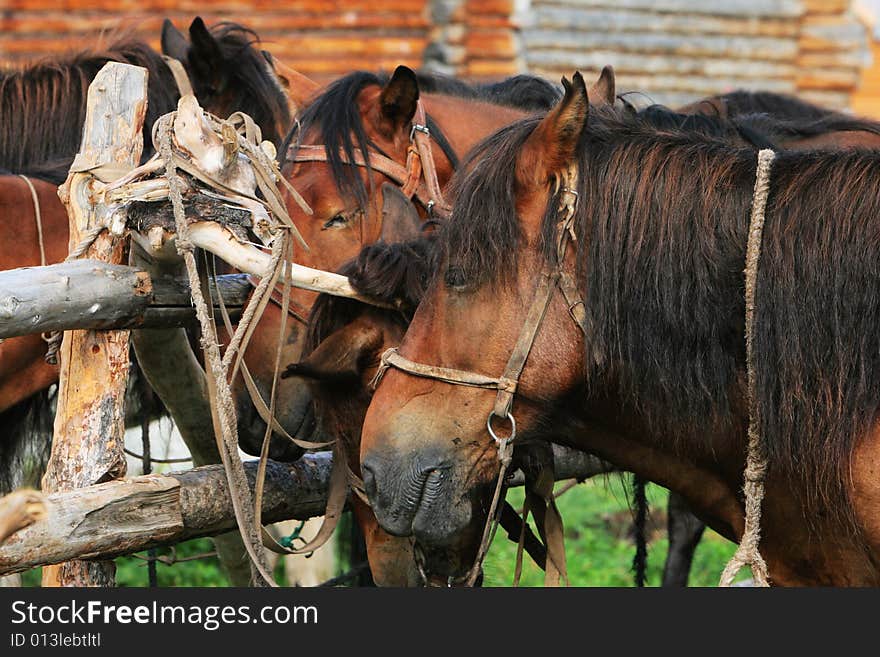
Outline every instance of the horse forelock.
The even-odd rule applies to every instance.
[[[386,310],[389,316],[400,319],[411,317],[424,295],[436,268],[436,238],[432,235],[427,235],[419,239],[400,243],[378,243],[365,247],[357,257],[346,263],[337,272],[349,278],[352,287],[360,293],[394,306],[395,310]],[[304,356],[312,352],[325,338],[363,313],[366,307],[362,302],[322,293],[315,301],[310,314]]]
[[[361,91],[369,85],[382,85],[380,78],[374,74],[358,70],[331,83],[306,107],[299,114],[281,147],[281,153],[286,154],[291,144],[300,145],[307,139],[313,138],[324,145],[328,163],[336,186],[342,196],[356,199],[360,207],[367,207],[367,191],[358,169],[348,163],[355,160],[355,150],[361,150],[368,164],[371,142],[362,119],[357,99]]]

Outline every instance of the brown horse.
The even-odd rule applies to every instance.
[[[697,135],[650,129],[633,116],[591,108],[582,79],[576,75],[560,105],[545,117],[527,119],[496,133],[476,150],[459,184],[453,215],[442,231],[443,261],[404,338],[372,400],[363,429],[361,459],[367,493],[380,523],[388,532],[437,546],[478,543],[499,469],[497,449],[486,428],[503,437],[514,430],[517,442],[554,439],[595,453],[640,476],[679,491],[710,526],[735,542],[743,535],[744,510],[741,492],[746,445],[746,413],[743,266],[756,171],[755,151]],[[755,308],[756,397],[769,460],[760,546],[774,584],[877,585],[880,531],[875,512],[880,496],[876,479],[880,365],[877,359],[877,268],[878,155],[869,151],[809,152],[779,152],[773,166]],[[501,371],[518,383],[498,391],[450,384],[479,375],[492,382]],[[522,372],[505,368],[512,353],[528,355]],[[419,365],[447,368],[443,380]],[[444,574],[461,575],[458,558]],[[575,282],[556,293],[556,279]]]
[[[409,197],[400,193],[401,184],[392,167],[410,171],[413,127],[421,121],[430,132],[430,155],[441,190],[452,176],[460,154],[499,127],[525,116],[541,104],[545,110],[560,97],[557,89],[542,79],[519,75],[509,81],[477,88],[448,77],[418,74],[401,66],[389,77],[363,72],[351,73],[324,88],[289,69],[284,76],[292,104],[299,109],[294,128],[279,153],[283,175],[304,198],[314,213],[306,214],[289,196],[286,208],[310,247],[295,254],[297,263],[333,272],[367,245],[377,241],[394,242],[414,237],[429,217],[423,205],[416,214],[396,210],[409,205]],[[268,305],[244,357],[262,395],[268,399],[281,319],[280,305]],[[278,421],[289,433],[307,439],[319,436],[308,388],[295,378],[279,382],[278,398],[286,401],[278,413]],[[304,326],[316,294],[296,289],[291,295],[292,320],[288,321],[282,362],[299,361],[305,337]],[[252,403],[242,380],[235,381],[242,450],[259,455],[265,426]],[[294,461],[303,451],[296,445],[276,437],[270,447],[271,458]],[[515,107],[516,95],[523,95],[529,103],[528,110]],[[597,83],[594,95],[614,93]],[[418,172],[429,165],[420,165],[414,178],[424,180]]]
[[[160,55],[138,40],[120,40],[106,50],[82,52],[3,75],[0,87],[0,153],[10,170],[44,176],[51,182],[29,177],[40,204],[39,222],[28,183],[19,176],[0,176],[0,206],[4,210],[0,224],[0,270],[62,261],[68,252],[68,218],[53,185],[64,180],[80,142],[88,83],[107,61],[121,61],[146,67],[149,73],[148,113],[144,128],[146,153],[152,153],[150,135],[152,120],[175,108],[179,94],[173,76]],[[286,98],[265,55],[255,47],[256,35],[246,28],[226,22],[208,30],[199,17],[190,26],[190,43],[167,22],[163,30],[163,43],[173,43],[173,54],[182,60],[203,106],[220,117],[239,109],[258,119],[264,137],[279,143],[290,121]],[[0,344],[0,421],[6,433],[0,444],[0,490],[7,491],[24,484],[34,485],[47,458],[51,428],[50,386],[57,382],[58,368],[45,362],[46,344],[38,335],[8,339]],[[56,121],[57,116],[79,117],[79,121]],[[24,132],[9,131],[10,126]]]

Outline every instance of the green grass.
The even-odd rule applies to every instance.
[[[576,486],[557,500],[565,527],[565,545],[570,587],[634,587],[631,565],[635,550],[631,534],[632,520],[623,479],[616,476],[594,478]],[[229,585],[216,557],[180,562],[173,565],[157,564],[158,584],[164,587],[221,587]],[[650,508],[648,527],[648,586],[659,586],[668,546],[665,527],[667,490],[648,484],[647,491]],[[716,586],[723,568],[735,550],[734,544],[707,529],[696,551],[689,586]],[[499,532],[484,563],[484,585],[495,587],[512,586],[516,546]],[[144,587],[148,585],[146,562],[131,556],[117,559],[117,584],[124,587]],[[175,552],[178,559],[211,552],[213,547],[210,539],[197,539],[177,545]],[[526,555],[520,586],[543,587],[543,573]],[[36,569],[24,574],[24,586],[39,586],[40,572]],[[516,509],[522,504],[522,488],[508,492],[508,499]],[[275,573],[278,584],[285,585],[283,569],[279,567]],[[170,556],[171,550],[163,547],[158,554]],[[341,560],[340,573],[348,568]],[[749,576],[746,570],[738,579]]]
[[[558,498],[557,503],[564,522],[566,557],[570,586],[585,587],[633,587],[634,579],[631,567],[635,549],[632,537],[632,517],[629,509],[624,481],[618,476],[593,478],[573,488]],[[649,502],[647,586],[659,586],[668,547],[665,526],[668,491],[655,485],[647,485],[647,494]],[[708,528],[696,550],[689,582],[689,586],[717,586],[722,570],[737,546]],[[499,533],[491,547],[484,564],[484,586],[512,586],[516,545]],[[544,573],[525,556],[520,586],[543,586]],[[515,508],[521,506],[523,496],[521,488],[508,493],[508,499]],[[744,571],[737,580],[747,577],[749,573]]]

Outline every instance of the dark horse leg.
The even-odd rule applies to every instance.
[[[667,510],[669,547],[662,580],[662,587],[687,587],[694,552],[705,530],[705,524],[692,513],[689,507],[682,497],[676,493],[670,491]]]

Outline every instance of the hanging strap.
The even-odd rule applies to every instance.
[[[189,78],[184,67],[180,61],[167,55],[162,55],[163,60],[170,70],[173,76],[181,97],[188,95],[194,95],[193,89]]]

